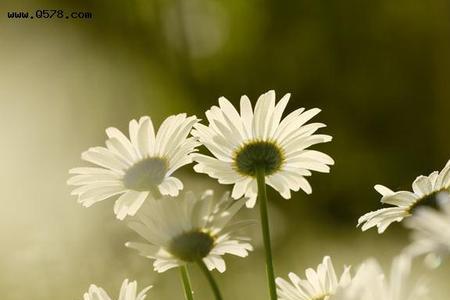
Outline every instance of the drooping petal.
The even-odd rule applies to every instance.
[[[144,192],[132,191],[130,190],[122,195],[115,203],[114,208],[114,212],[119,220],[123,220],[127,215],[134,216],[138,210],[142,205],[145,200],[149,194],[149,192]]]

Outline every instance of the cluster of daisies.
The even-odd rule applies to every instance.
[[[239,230],[253,221],[249,220],[232,221],[243,206],[252,208],[258,203],[260,208],[261,228],[264,244],[269,295],[271,300],[336,300],[379,299],[383,300],[422,299],[426,292],[424,285],[419,282],[410,283],[409,276],[412,257],[425,255],[427,260],[436,266],[450,250],[450,161],[442,171],[419,177],[413,183],[413,191],[395,191],[380,185],[374,187],[382,196],[381,202],[392,206],[363,215],[359,221],[363,231],[376,226],[381,234],[391,223],[404,221],[405,225],[413,231],[411,244],[395,259],[388,279],[377,262],[372,259],[363,262],[352,277],[348,266],[338,278],[329,256],[316,269],[306,269],[304,280],[294,273],[289,273],[289,281],[274,276],[267,205],[266,184],[277,191],[284,199],[290,199],[292,191],[303,191],[309,195],[313,190],[307,179],[314,171],[327,173],[335,162],[329,155],[309,148],[314,145],[331,141],[332,136],[315,133],[326,124],[309,122],[320,110],[299,108],[282,117],[291,95],[287,94],[277,102],[274,90],[259,96],[254,108],[246,95],[241,97],[239,110],[223,97],[205,113],[208,124],[202,124],[197,117],[180,114],[167,117],[156,131],[150,117],[146,116],[130,121],[127,134],[114,127],[107,128],[105,146],[93,147],[82,153],[81,158],[92,165],[71,169],[68,184],[75,187],[72,194],[77,196],[79,203],[86,207],[107,199],[115,199],[113,210],[117,219],[124,221],[143,239],[125,243],[126,247],[137,250],[140,255],[153,260],[154,270],[160,273],[175,268],[180,270],[186,300],[194,299],[189,277],[188,266],[195,263],[206,276],[216,300],[223,298],[211,271],[216,270],[222,274],[226,269],[224,254],[246,257],[253,248],[248,238],[238,235]],[[211,189],[199,195],[192,193],[175,174],[179,169],[194,162],[194,171],[208,175],[224,185],[232,185],[232,190],[217,198]],[[138,292],[136,282],[125,279],[120,290],[119,300],[144,300],[151,286]],[[101,288],[91,285],[83,300],[110,300],[109,295]],[[205,146],[210,155],[196,153],[200,146]]]

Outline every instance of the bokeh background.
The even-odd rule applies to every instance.
[[[0,291],[2,300],[80,299],[90,283],[97,283],[115,297],[124,278],[137,279],[141,286],[155,284],[149,299],[183,299],[177,270],[158,275],[152,271],[151,262],[123,246],[125,241],[138,239],[136,235],[113,217],[112,210],[113,201],[105,201],[87,210],[77,204],[66,184],[69,168],[81,165],[80,153],[92,145],[102,145],[105,139],[104,129],[110,125],[126,129],[129,119],[149,114],[157,124],[170,114],[185,112],[204,118],[204,111],[224,96],[237,104],[241,94],[247,94],[254,102],[259,94],[274,88],[280,98],[286,92],[293,93],[288,109],[319,107],[324,111],[314,119],[329,125],[322,131],[334,136],[333,142],[316,148],[332,155],[337,161],[330,174],[316,174],[311,178],[314,194],[297,193],[290,201],[282,200],[270,190],[276,273],[284,277],[290,270],[302,274],[306,267],[315,267],[325,255],[332,255],[338,270],[345,264],[356,265],[369,256],[378,258],[386,265],[408,243],[408,232],[397,223],[381,236],[373,230],[364,234],[355,228],[357,217],[380,206],[373,184],[382,183],[396,189],[408,189],[416,176],[441,169],[450,156],[449,121],[450,109],[450,6],[446,0],[419,1],[399,0],[360,1],[168,0],[95,1],[7,1],[0,2],[0,118],[1,146]],[[266,295],[262,252],[259,247],[248,259],[229,257],[227,273],[217,277],[226,299],[264,299]],[[37,9],[58,9],[93,12],[93,18],[88,20],[23,20],[6,18],[7,11],[33,11]],[[433,299],[448,299],[450,266],[446,264],[430,275]],[[199,191],[207,186],[222,191],[226,189],[204,175],[197,176],[189,165],[178,173],[188,188]],[[194,287],[199,299],[212,299],[204,278],[192,267]],[[258,244],[259,230],[257,226],[248,230]],[[242,217],[257,217],[255,211],[243,211]],[[416,268],[420,276],[426,273],[420,263]]]

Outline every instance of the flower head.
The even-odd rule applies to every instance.
[[[412,230],[412,243],[406,248],[405,252],[415,257],[415,256],[426,255],[425,262],[431,267],[435,267],[440,264],[443,257],[450,254],[450,195],[446,192],[441,192],[438,196],[438,203],[440,210],[427,207],[420,207],[412,217],[405,221],[405,226]]]
[[[214,199],[212,191],[206,191],[200,199],[191,192],[186,193],[184,199],[167,197],[162,199],[146,203],[136,216],[136,220],[130,221],[129,226],[143,237],[148,243],[127,242],[126,246],[138,250],[141,255],[154,260],[154,267],[156,271],[160,272],[192,262],[203,260],[209,270],[216,269],[220,272],[224,272],[226,268],[222,255],[231,254],[242,257],[246,257],[253,247],[241,238],[233,236],[233,231],[244,223],[227,224],[243,205],[245,200],[232,201],[227,192],[218,202]]]
[[[176,196],[183,187],[182,181],[171,175],[181,167],[192,162],[191,154],[199,144],[194,137],[187,137],[193,125],[198,121],[195,116],[188,117],[184,114],[178,114],[167,118],[161,125],[156,135],[150,117],[144,117],[129,122],[129,138],[116,128],[111,127],[105,130],[107,135],[106,147],[94,147],[82,153],[82,159],[96,165],[95,167],[84,167],[71,169],[70,174],[76,174],[67,181],[69,185],[79,186],[71,192],[78,197],[78,202],[87,207],[113,196],[120,195],[114,206],[114,211],[118,219],[123,219],[128,215],[134,215],[149,196],[156,197],[158,194]]]
[[[376,184],[375,188],[382,196],[381,203],[393,205],[392,207],[385,208],[370,212],[360,217],[358,221],[358,226],[362,224],[362,230],[364,231],[377,225],[379,233],[383,233],[390,224],[394,222],[401,222],[404,218],[412,215],[418,206],[427,205],[436,206],[436,196],[440,191],[450,190],[450,159],[441,172],[436,171],[427,176],[420,176],[416,178],[412,185],[413,192],[407,191],[401,191],[395,192],[384,186]]]
[[[282,119],[282,115],[288,102],[290,94],[286,94],[275,106],[275,91],[270,91],[260,96],[253,111],[250,101],[247,96],[242,96],[240,102],[240,114],[224,96],[219,99],[219,106],[214,106],[205,113],[210,125],[195,124],[192,132],[208,149],[214,157],[198,154],[194,155],[194,159],[197,163],[194,168],[197,172],[208,174],[223,184],[234,184],[232,197],[238,199],[245,195],[248,199],[247,206],[251,207],[255,204],[257,193],[256,171],[262,169],[266,177],[267,184],[277,190],[284,198],[289,199],[291,195],[291,190],[296,191],[301,189],[309,194],[313,191],[305,177],[311,175],[311,171],[329,172],[329,165],[334,164],[333,158],[323,153],[307,149],[313,145],[330,141],[332,137],[328,135],[314,134],[319,128],[326,127],[321,123],[312,123],[304,125],[313,117],[321,111],[317,108],[309,110],[301,108],[294,111]]]
[[[362,264],[353,278],[350,284],[339,289],[331,299],[332,300],[420,300],[426,299],[427,291],[423,281],[419,281],[412,284],[410,278],[411,266],[411,260],[406,256],[399,256],[394,259],[391,269],[389,278],[386,276],[379,264],[375,259],[369,259]]]
[[[147,291],[152,287],[150,286],[147,287],[137,294],[137,285],[136,281],[130,282],[126,278],[122,284],[118,300],[145,300]],[[101,288],[94,285],[90,285],[88,292],[84,293],[83,300],[111,300],[108,294]]]
[[[317,270],[316,270],[310,268],[305,271],[306,279],[300,279],[295,273],[289,273],[289,278],[291,282],[289,282],[281,278],[277,278],[276,281],[278,287],[277,292],[280,300],[329,300],[339,287],[347,286],[351,281],[350,272],[350,268],[346,267],[339,280],[336,274],[330,257],[324,257],[324,258],[322,263],[318,265]]]

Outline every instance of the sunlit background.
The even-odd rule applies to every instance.
[[[333,142],[316,148],[331,155],[337,161],[330,174],[314,174],[311,180],[314,194],[297,193],[287,202],[270,190],[276,273],[283,276],[292,271],[302,274],[305,268],[317,266],[324,255],[331,255],[340,273],[344,264],[355,266],[368,256],[377,257],[387,267],[392,259],[408,242],[408,232],[397,223],[380,236],[374,230],[364,233],[355,228],[357,217],[380,206],[373,184],[382,183],[396,189],[408,189],[416,176],[441,169],[450,156],[449,120],[450,110],[450,8],[447,0],[426,1],[388,0],[372,1],[152,0],[112,1],[43,1],[4,1],[0,2],[0,114],[1,148],[0,287],[1,299],[16,300],[80,299],[91,283],[102,286],[115,298],[124,278],[137,279],[141,287],[154,284],[149,299],[183,299],[182,290],[176,269],[159,275],[152,271],[152,262],[123,247],[125,241],[138,239],[135,233],[115,219],[112,211],[113,201],[105,201],[87,210],[77,204],[66,184],[69,168],[82,165],[79,154],[91,146],[104,144],[104,129],[110,125],[126,130],[129,119],[149,114],[158,124],[170,114],[186,112],[204,119],[204,111],[216,103],[219,96],[225,96],[235,104],[246,93],[254,102],[259,94],[275,88],[278,98],[289,91],[293,94],[288,109],[320,107],[323,111],[315,120],[329,125],[322,132],[333,135]],[[226,299],[266,299],[266,293],[262,249],[258,248],[248,259],[227,257],[228,271],[222,275],[215,273]],[[7,18],[7,11],[61,9],[93,13],[93,19],[20,20]],[[432,299],[448,299],[450,262],[430,274],[420,263],[415,268],[419,276],[430,276]],[[188,189],[199,191],[205,188],[226,189],[204,175],[196,175],[188,165],[177,173]],[[199,300],[212,298],[205,280],[193,266],[195,292]],[[259,245],[259,226],[247,230]],[[257,218],[256,211],[245,210],[240,217]]]

